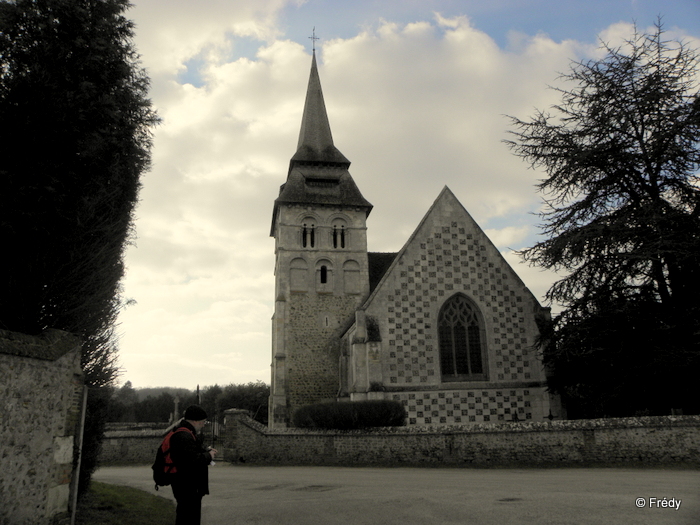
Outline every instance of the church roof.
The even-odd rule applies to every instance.
[[[367,208],[367,215],[373,206],[363,197],[347,169],[339,169],[332,166],[323,166],[308,165],[306,166],[295,166],[290,171],[286,183],[281,186],[279,196],[274,203],[319,205],[338,206],[347,206]]]
[[[348,170],[350,162],[334,145],[322,91],[314,52],[296,154],[291,159],[286,183],[281,186],[279,195],[275,202],[272,223],[271,236],[274,236],[278,205],[283,204],[334,206],[348,206],[365,209],[368,216],[373,206],[361,194]]]
[[[396,252],[368,252],[368,263],[370,287],[370,293],[374,290],[395,259],[397,254]]]
[[[290,170],[298,162],[315,162],[327,163],[349,167],[350,162],[334,145],[324,100],[314,51],[299,137],[297,151],[290,161]]]

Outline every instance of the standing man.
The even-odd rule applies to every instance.
[[[207,421],[207,414],[200,406],[192,405],[186,409],[183,420],[170,439],[170,455],[176,470],[171,484],[174,496],[177,502],[176,516],[176,525],[200,525],[201,515],[201,502],[204,495],[209,494],[208,481],[208,466],[212,461],[217,453],[215,449],[206,450],[203,446],[200,434]]]

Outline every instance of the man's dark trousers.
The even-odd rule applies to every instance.
[[[174,496],[177,502],[176,515],[176,521],[175,525],[200,525],[201,519],[201,505],[203,495],[196,490],[186,484],[184,486],[179,483],[173,483],[172,486]]]

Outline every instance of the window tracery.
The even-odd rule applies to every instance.
[[[440,353],[440,361],[443,380],[486,380],[486,362],[484,349],[485,345],[483,325],[475,305],[465,296],[461,294],[456,294],[446,301],[440,311],[438,321],[438,333]]]

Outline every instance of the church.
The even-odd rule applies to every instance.
[[[290,161],[288,175],[274,203],[271,233],[275,240],[275,304],[272,322],[272,362],[269,424],[272,429],[290,426],[292,413],[302,405],[331,400],[394,399],[404,404],[410,426],[536,421],[558,415],[557,400],[547,392],[545,371],[534,344],[539,334],[537,320],[549,318],[549,308],[544,309],[448,187],[444,188],[399,253],[368,252],[366,223],[372,208],[349,173],[350,161],[334,146],[314,52],[297,148]]]

